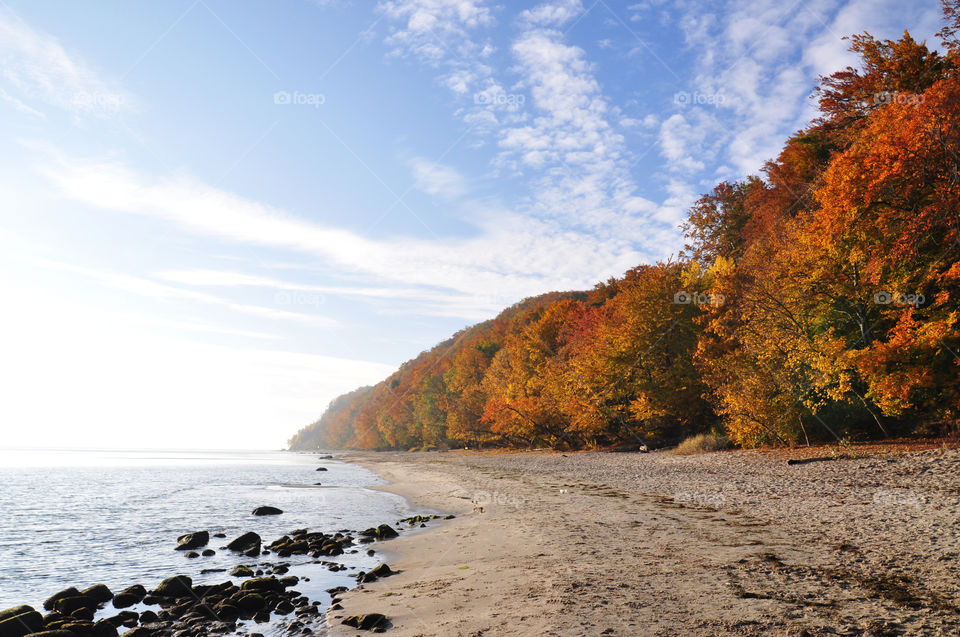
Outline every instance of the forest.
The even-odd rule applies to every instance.
[[[785,142],[778,156],[765,164],[759,174],[718,184],[691,207],[683,227],[685,247],[674,259],[640,266],[583,292],[554,292],[522,301],[491,320],[469,327],[405,364],[385,381],[336,398],[321,417],[290,439],[290,448],[414,449],[508,447],[569,449],[669,445],[697,433],[714,432],[743,447],[957,432],[960,397],[960,129],[960,0],[944,1],[943,46],[933,49],[905,34],[898,40],[880,40],[865,32],[849,39],[860,64],[820,78],[816,91],[820,115]]]

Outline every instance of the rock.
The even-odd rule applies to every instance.
[[[284,512],[280,509],[275,507],[267,506],[260,506],[253,510],[252,514],[256,516],[279,515]]]
[[[77,637],[76,633],[69,630],[57,629],[56,630],[52,630],[30,633],[26,637]]]
[[[283,592],[284,587],[280,580],[274,577],[265,577],[247,580],[241,585],[241,589],[245,591],[260,592]]]
[[[3,611],[0,615],[0,637],[21,637],[31,633],[41,631],[43,624],[43,620],[41,614],[28,606],[20,606]]]
[[[207,549],[201,552],[201,554],[205,557],[210,557],[216,555],[216,552],[212,549]]]
[[[218,538],[226,538],[226,534],[222,533],[223,532],[218,532],[213,535],[213,537]]]
[[[275,605],[274,611],[278,614],[282,615],[286,615],[294,611],[295,607],[290,601],[286,600],[282,600]]]
[[[230,575],[236,577],[252,577],[255,575],[254,571],[250,568],[246,566],[241,566],[236,567],[230,571]]]
[[[155,595],[163,597],[176,597],[188,595],[192,594],[192,578],[182,575],[178,575],[173,577],[163,580],[159,586],[153,591]]]
[[[93,637],[117,637],[118,631],[116,627],[111,623],[104,619],[102,619],[94,624],[93,629]]]
[[[364,630],[372,630],[375,628],[386,628],[388,620],[383,614],[377,613],[372,613],[365,615],[360,615],[350,616],[341,622],[346,625]]]
[[[133,585],[114,595],[113,600],[113,606],[118,609],[130,607],[143,601],[146,596],[146,589],[141,585]]]
[[[75,610],[70,614],[71,618],[84,621],[92,621],[95,615],[95,609],[88,607],[83,607]]]
[[[67,597],[72,597],[80,595],[79,590],[73,587],[70,587],[55,594],[49,598],[44,602],[43,607],[46,610],[53,610],[55,604],[59,599]]]
[[[123,633],[122,637],[154,637],[153,631],[145,627],[141,626],[128,631]]]
[[[386,524],[382,524],[377,527],[377,539],[386,539],[395,538],[399,535],[393,528]]]
[[[156,613],[152,611],[148,610],[141,613],[139,619],[141,624],[150,624],[158,621],[158,617]]]
[[[236,602],[237,606],[242,610],[248,612],[255,612],[265,608],[266,603],[262,595],[255,593],[247,593],[239,597]]]
[[[98,605],[94,599],[81,595],[66,597],[60,599],[55,602],[54,607],[56,611],[68,615],[79,609],[95,609]]]
[[[451,514],[449,515],[448,515],[443,518],[444,520],[448,520],[455,519],[456,516]]]
[[[386,577],[395,574],[395,572],[391,570],[387,564],[382,563],[370,571],[370,573],[375,575],[378,577]]]
[[[106,619],[105,621],[107,621],[116,627],[124,626],[130,628],[135,627],[139,622],[139,614],[134,611],[122,611],[116,615]]]
[[[315,470],[318,471],[327,471],[329,470],[325,467],[319,467]]]
[[[225,546],[230,551],[241,552],[245,554],[254,552],[253,556],[258,555],[261,549],[261,537],[257,534],[253,532],[248,532],[233,540]]]
[[[219,620],[227,622],[234,622],[239,618],[242,613],[241,609],[229,603],[224,602],[216,605],[213,610]]]
[[[190,550],[202,547],[207,545],[209,541],[209,535],[208,531],[199,531],[201,532],[188,533],[177,538],[178,544],[175,550]]]
[[[16,616],[35,611],[33,607],[26,605],[19,605],[21,606],[12,607],[2,611],[0,611],[0,621],[2,621]]]
[[[82,591],[81,594],[93,599],[98,603],[105,603],[111,600],[114,595],[106,585],[102,584],[97,584]]]
[[[395,574],[386,564],[381,564],[367,572],[362,572],[358,574],[357,579],[359,583],[367,583],[375,581],[380,578],[389,576]]]
[[[185,556],[192,559],[200,557],[199,553],[195,552],[196,551],[193,551],[186,553]]]

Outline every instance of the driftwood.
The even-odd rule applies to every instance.
[[[794,465],[805,464],[822,461],[831,461],[836,459],[829,456],[824,457],[818,457],[802,459],[788,459],[787,462],[788,465]]]

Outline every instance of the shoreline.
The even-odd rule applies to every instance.
[[[203,637],[221,634],[274,635],[321,633],[326,609],[340,590],[357,585],[359,575],[372,570],[382,558],[370,555],[397,535],[390,525],[409,512],[400,498],[363,492],[379,480],[361,468],[336,461],[329,455],[311,453],[292,463],[284,463],[285,470],[268,475],[282,480],[267,479],[243,490],[241,501],[245,513],[223,505],[216,516],[202,515],[207,524],[189,524],[197,518],[188,515],[174,534],[169,521],[149,530],[151,536],[140,551],[123,554],[127,569],[118,568],[108,576],[92,568],[68,575],[52,569],[51,587],[7,590],[9,601],[0,607],[0,637],[20,637],[53,631],[48,637],[170,637]],[[322,474],[342,496],[308,497],[315,504],[305,509],[298,505],[304,498],[285,494],[286,487],[320,488],[315,481]],[[87,545],[87,550],[108,549],[113,527],[107,527],[99,545]],[[147,556],[165,563],[163,568],[137,568]],[[161,485],[171,484],[162,473],[151,473]],[[174,500],[168,500],[165,512],[178,506]],[[236,468],[231,465],[227,475],[235,477]],[[320,504],[337,505],[330,511]]]
[[[364,466],[389,482],[380,488],[406,497],[414,509],[428,507],[458,516],[430,531],[392,540],[384,557],[398,575],[348,591],[340,597],[343,610],[327,613],[330,636],[358,634],[338,622],[345,616],[379,612],[391,619],[393,635],[829,635],[958,634],[960,624],[960,450],[934,449],[876,457],[789,464],[783,455],[739,450],[695,456],[613,453],[344,452],[337,458]],[[479,498],[484,512],[473,508]]]

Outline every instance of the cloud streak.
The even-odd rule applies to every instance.
[[[55,37],[31,27],[10,10],[0,6],[0,76],[7,86],[7,90],[0,88],[0,96],[20,111],[34,115],[41,115],[34,105],[40,102],[79,116],[107,117],[130,108],[131,98],[127,93],[102,78],[75,55],[68,52]]]

